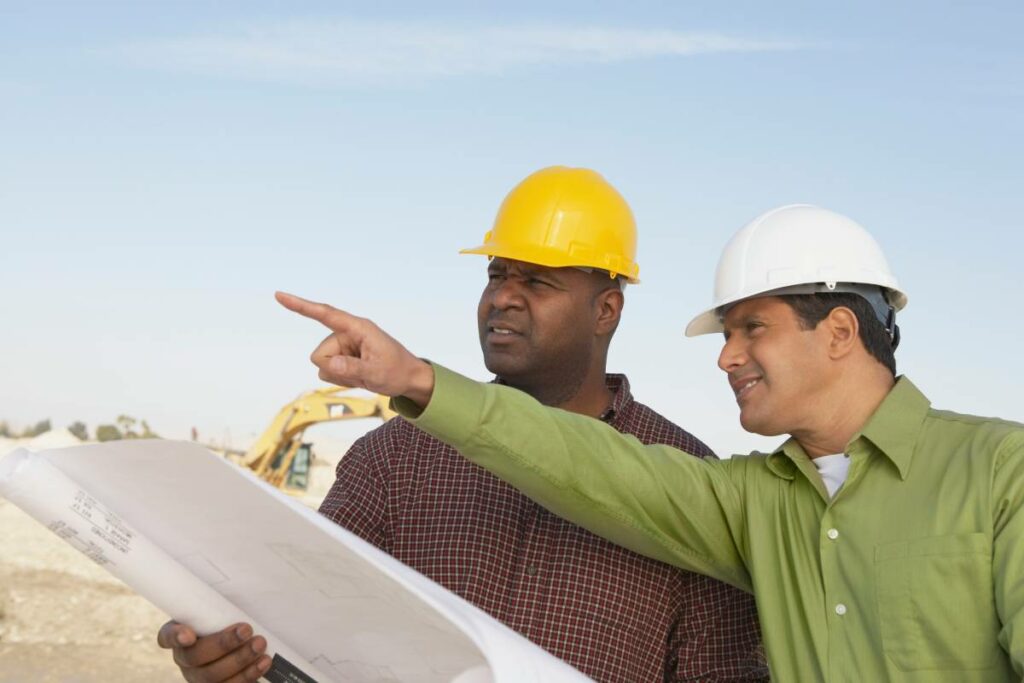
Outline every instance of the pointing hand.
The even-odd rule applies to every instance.
[[[332,331],[311,354],[311,360],[319,369],[319,379],[339,385],[362,388],[387,396],[404,396],[423,408],[429,402],[434,386],[434,375],[431,366],[414,355],[370,320],[358,317],[326,304],[313,302],[281,291],[274,294],[279,303],[290,310],[319,322]]]

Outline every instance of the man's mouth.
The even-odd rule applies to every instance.
[[[760,383],[762,378],[758,377],[747,377],[732,383],[732,387],[737,400],[742,399],[745,395],[751,391],[753,387]]]
[[[486,329],[488,338],[493,342],[508,340],[521,336],[521,332],[517,329],[509,325],[502,323],[493,323],[488,325]]]
[[[503,336],[510,336],[520,334],[520,331],[514,326],[504,322],[490,322],[486,328],[488,333]]]

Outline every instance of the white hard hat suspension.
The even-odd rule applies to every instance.
[[[809,295],[831,293],[846,293],[858,295],[869,304],[877,320],[882,324],[892,343],[892,349],[897,348],[899,341],[899,329],[895,322],[896,308],[890,303],[885,289],[876,285],[840,282],[821,282],[793,285],[761,293],[756,296]],[[716,308],[716,312],[720,323],[729,309],[741,301],[737,301]]]

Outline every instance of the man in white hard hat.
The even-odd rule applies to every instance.
[[[690,323],[690,335],[721,330],[726,339],[719,361],[737,397],[743,427],[764,435],[791,435],[775,451],[718,461],[682,460],[666,447],[645,446],[591,419],[545,408],[520,392],[476,383],[415,357],[370,322],[326,306],[279,294],[282,304],[327,325],[334,333],[313,355],[325,380],[362,384],[398,398],[395,404],[417,424],[557,513],[636,551],[755,592],[773,679],[784,681],[1021,681],[1024,664],[1024,425],[936,410],[907,377],[896,377],[891,351],[898,339],[894,313],[907,302],[875,241],[859,226],[845,217],[814,207],[793,205],[769,212],[742,229],[727,246],[719,266],[714,306]]]

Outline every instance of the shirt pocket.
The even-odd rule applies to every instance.
[[[1001,653],[998,643],[999,622],[996,614],[991,573],[991,541],[986,533],[972,533],[929,537],[877,545],[875,552],[875,578],[882,640],[885,653],[900,670],[973,670],[990,668],[998,664]]]

